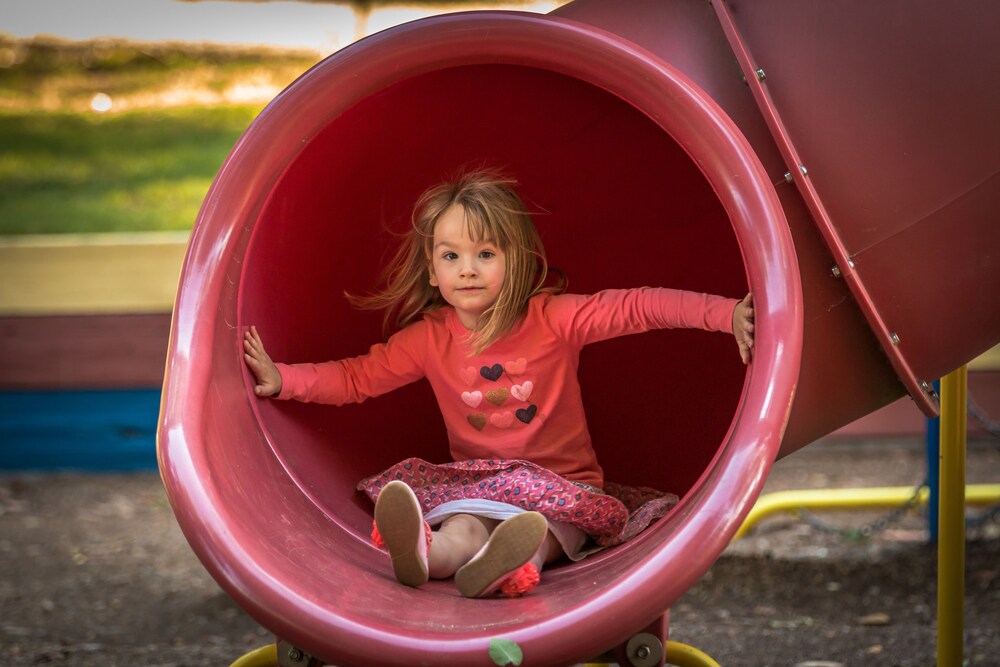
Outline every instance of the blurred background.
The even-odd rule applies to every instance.
[[[482,9],[510,9],[545,13],[560,5],[558,1],[461,2],[301,1],[271,2],[152,0],[5,0],[0,27],[0,435],[0,470],[62,469],[119,470],[155,469],[155,428],[172,304],[187,239],[209,185],[239,136],[271,99],[320,59],[358,39],[403,22],[441,13]]]

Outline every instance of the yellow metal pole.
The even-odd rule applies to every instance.
[[[733,538],[737,540],[745,536],[762,520],[777,514],[795,515],[801,510],[828,510],[833,511],[887,509],[894,509],[909,501],[914,495],[914,487],[870,487],[858,488],[794,490],[771,492],[760,497]],[[1000,484],[965,485],[965,501],[967,505],[990,506],[1000,502]],[[928,504],[929,490],[925,487],[918,491],[915,503],[922,506]]]
[[[276,644],[270,644],[254,650],[242,656],[230,665],[230,667],[279,667],[279,664]]]
[[[938,629],[937,646],[937,665],[962,665],[964,650],[965,491],[967,396],[967,367],[963,366],[944,377],[941,382],[939,520],[937,614]]]
[[[688,645],[673,641],[667,641],[665,645],[665,660],[667,665],[674,665],[678,667],[720,667],[719,663],[706,654],[699,650]]]

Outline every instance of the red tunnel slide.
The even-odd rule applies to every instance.
[[[274,100],[239,140],[206,197],[191,240],[175,306],[158,436],[161,474],[180,525],[196,553],[224,590],[262,625],[310,654],[334,665],[489,665],[490,638],[516,640],[530,665],[569,664],[600,654],[654,623],[714,563],[753,504],[774,460],[908,393],[928,415],[938,408],[929,383],[1000,341],[1000,56],[988,27],[1000,24],[1000,5],[987,0],[949,4],[921,0],[833,3],[792,1],[577,0],[548,15],[508,12],[465,12],[410,23],[362,40],[317,64]],[[517,176],[550,255],[578,294],[611,287],[660,285],[735,296],[755,293],[758,332],[755,362],[746,370],[727,337],[666,330],[594,345],[584,352],[581,377],[593,439],[609,479],[672,491],[683,497],[675,511],[625,546],[547,571],[536,593],[516,600],[463,600],[446,581],[411,590],[395,583],[387,560],[369,543],[372,506],[354,487],[358,480],[408,456],[447,461],[446,438],[430,389],[421,383],[353,407],[337,408],[255,399],[241,357],[241,333],[256,323],[276,360],[313,361],[359,354],[382,337],[380,315],[352,310],[341,294],[372,288],[382,259],[417,195],[460,165],[497,164]]]

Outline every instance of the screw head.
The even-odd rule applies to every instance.
[[[761,81],[765,80],[766,76],[766,75],[765,71],[761,68],[757,68],[755,71],[756,77]]]

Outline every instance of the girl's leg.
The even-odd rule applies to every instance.
[[[484,547],[455,573],[455,584],[464,597],[480,597],[488,595],[501,588],[503,583],[531,563],[537,568],[531,575],[533,581],[522,588],[519,582],[517,591],[509,594],[517,595],[532,589],[538,580],[538,569],[547,562],[556,558],[562,552],[557,542],[549,533],[547,521],[543,515],[534,511],[518,514],[500,523],[493,531]]]
[[[562,546],[552,533],[548,532],[542,547],[530,560],[529,562],[535,565],[538,571],[542,572],[543,566],[556,561],[565,556]]]
[[[383,488],[376,502],[374,514],[376,528],[389,554],[394,573],[398,581],[405,585],[416,587],[426,583],[428,576],[428,555],[427,534],[422,511],[416,498],[409,486],[400,481],[392,481]]]
[[[425,583],[429,577],[438,579],[450,577],[485,545],[499,521],[464,514],[451,517],[444,522],[439,530],[428,535],[418,501],[409,486],[400,481],[392,481],[381,490],[375,506],[375,523],[382,541],[389,553],[395,576],[399,582],[409,586],[418,587]]]
[[[444,521],[439,530],[434,533],[429,555],[429,573],[431,578],[442,579],[450,577],[477,554],[489,539],[493,531],[501,522],[488,518],[462,514],[453,516]],[[544,566],[561,558],[565,555],[560,544],[553,534],[549,531],[542,546],[529,560],[541,572]]]
[[[446,519],[434,534],[430,549],[428,562],[429,576],[436,579],[443,579],[453,576],[457,570],[471,559],[486,543],[499,521],[487,518],[464,514],[459,514]]]
[[[546,518],[535,512],[527,512],[502,522],[466,514],[449,517],[431,539],[415,495],[405,483],[394,481],[384,487],[375,506],[375,524],[391,558],[395,576],[400,582],[410,586],[421,586],[429,577],[446,578],[457,574],[456,581],[462,593],[473,598],[496,589],[494,578],[500,580],[530,562],[538,571],[563,555],[561,546],[548,530]]]

